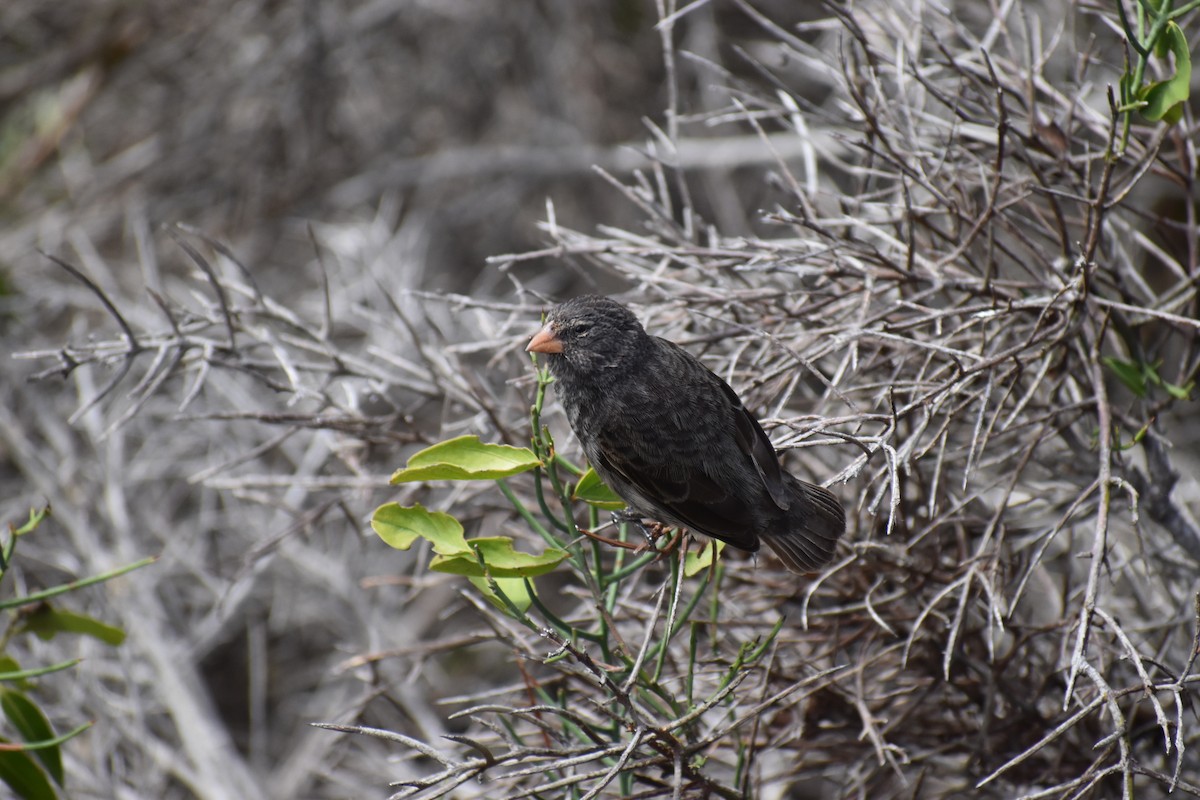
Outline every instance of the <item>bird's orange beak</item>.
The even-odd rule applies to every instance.
[[[526,352],[553,354],[557,354],[563,352],[563,345],[561,340],[557,336],[551,323],[547,323],[531,340],[526,348]]]

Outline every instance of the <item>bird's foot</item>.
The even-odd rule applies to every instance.
[[[612,513],[612,521],[614,525],[629,524],[635,525],[645,539],[645,543],[635,546],[622,542],[622,546],[634,548],[637,552],[655,551],[658,555],[656,561],[675,552],[683,540],[684,529],[675,528],[656,522],[652,522],[647,525],[639,514],[628,509]],[[660,547],[658,543],[665,537],[669,537],[666,546]]]
[[[684,536],[685,532],[683,528],[675,528],[673,534],[663,548],[656,548],[659,554],[656,560],[660,560],[665,557],[674,553],[680,549],[681,544],[685,542]],[[672,529],[659,525],[658,536],[667,535]]]
[[[665,528],[658,523],[652,523],[650,528],[646,525],[641,515],[628,509],[612,512],[612,523],[618,527],[623,524],[633,524],[640,532],[646,541],[647,546],[654,548],[657,539]]]

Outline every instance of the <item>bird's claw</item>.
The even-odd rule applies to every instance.
[[[674,529],[675,533],[663,548],[658,548],[658,542],[672,531],[671,527],[657,522],[653,522],[647,525],[639,514],[628,509],[612,512],[612,523],[618,527],[623,524],[632,524],[636,526],[646,541],[634,549],[639,553],[650,551],[657,553],[657,560],[672,553],[678,548],[683,536],[683,528]]]
[[[647,546],[653,549],[659,534],[653,531],[645,524],[641,515],[628,509],[612,512],[612,523],[619,528],[623,524],[632,524],[636,526],[646,541]]]

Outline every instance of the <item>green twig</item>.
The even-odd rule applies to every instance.
[[[104,573],[57,586],[37,592],[0,602],[0,609],[8,609],[17,608],[42,602],[75,590],[110,580],[155,562],[159,557],[153,556]]]

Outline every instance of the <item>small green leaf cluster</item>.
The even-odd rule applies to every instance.
[[[1195,387],[1195,381],[1191,380],[1182,386],[1164,380],[1158,373],[1161,363],[1149,363],[1142,361],[1131,362],[1114,357],[1101,357],[1101,362],[1128,388],[1139,398],[1147,397],[1152,387],[1163,390],[1173,399],[1186,401],[1191,399],[1191,394]]]
[[[1135,21],[1129,20],[1122,0],[1117,3],[1123,29],[1134,54],[1132,65],[1128,64],[1120,80],[1120,104],[1117,110],[1125,115],[1124,141],[1128,137],[1131,113],[1136,111],[1146,120],[1152,122],[1164,121],[1171,126],[1180,120],[1184,106],[1190,95],[1192,66],[1187,38],[1178,21],[1186,14],[1200,6],[1195,0],[1176,5],[1176,0],[1138,0],[1134,1]],[[1164,80],[1146,81],[1146,71],[1152,60],[1165,61],[1169,56],[1174,60],[1174,72]]]
[[[538,554],[520,552],[510,537],[496,536],[466,539],[462,525],[452,515],[427,510],[420,505],[405,507],[393,502],[382,505],[373,513],[371,526],[384,542],[397,549],[408,550],[419,538],[429,541],[435,553],[430,570],[465,576],[495,605],[505,611],[510,604],[523,612],[532,604],[530,579],[553,569],[569,555],[565,550],[551,545]],[[463,436],[436,444],[412,456],[406,467],[395,472],[389,481],[393,484],[435,480],[500,480],[542,466],[541,459],[530,449],[481,442],[476,436]]]
[[[430,570],[465,576],[489,602],[504,612],[521,618],[536,600],[532,579],[554,569],[572,554],[552,530],[556,528],[558,534],[576,531],[568,500],[574,496],[603,508],[620,508],[624,505],[589,469],[570,491],[556,476],[552,490],[563,490],[559,497],[567,510],[566,523],[548,506],[541,478],[548,473],[557,476],[556,466],[564,467],[569,474],[578,476],[581,470],[555,454],[548,432],[538,424],[550,376],[540,371],[538,394],[533,410],[534,430],[533,449],[481,442],[476,435],[462,436],[435,444],[411,456],[406,466],[396,471],[390,478],[390,484],[443,480],[458,481],[494,480],[530,527],[539,534],[548,546],[536,555],[519,551],[510,537],[492,536],[467,539],[459,521],[449,514],[428,510],[419,504],[405,507],[393,502],[381,505],[372,514],[371,527],[387,545],[406,551],[420,538],[430,543],[435,554]],[[533,470],[537,470],[538,501],[547,523],[543,523],[508,487],[504,479]]]
[[[548,548],[535,555],[516,550],[512,538],[500,536],[466,539],[462,525],[448,513],[430,511],[419,505],[404,507],[396,503],[389,503],[377,508],[372,517],[372,528],[384,542],[397,549],[408,550],[415,541],[423,539],[431,543],[436,554],[430,565],[430,570],[465,576],[492,602],[502,609],[507,607],[502,595],[524,612],[532,602],[526,580],[551,570],[567,557],[567,552],[557,548]]]
[[[62,734],[57,734],[47,716],[31,696],[34,678],[75,667],[80,661],[76,659],[24,670],[8,652],[8,645],[19,636],[31,634],[46,641],[65,633],[87,635],[112,646],[119,646],[125,638],[124,631],[92,617],[62,608],[51,601],[66,593],[110,579],[151,563],[155,559],[146,559],[99,575],[0,601],[0,609],[10,611],[9,623],[0,635],[0,708],[10,730],[0,735],[0,778],[16,796],[28,800],[55,800],[64,786],[61,745],[90,727],[92,723],[84,723]],[[7,540],[0,544],[0,581],[8,574],[19,539],[37,529],[49,514],[49,508],[31,510],[29,519],[19,527],[9,525]]]

